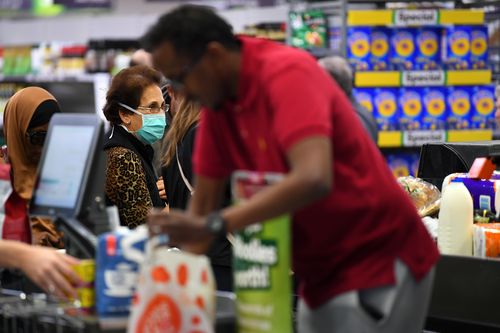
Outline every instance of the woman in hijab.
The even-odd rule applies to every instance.
[[[18,217],[27,218],[27,208],[31,199],[36,178],[36,174],[48,128],[49,122],[53,114],[60,111],[58,103],[50,93],[40,87],[29,87],[20,90],[9,99],[4,112],[4,135],[6,140],[8,160],[11,166],[11,179],[13,190],[13,195],[18,197],[25,205],[19,205],[21,211],[13,213]],[[62,239],[49,220],[40,218],[31,218],[32,239],[34,244],[63,248]]]

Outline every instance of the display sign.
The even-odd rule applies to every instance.
[[[233,250],[233,261],[234,283],[237,301],[238,332],[250,333],[269,332],[292,333],[292,303],[290,269],[290,216],[281,216],[270,220],[252,225],[234,235]],[[233,177],[232,188],[233,196],[236,204],[243,202],[259,191],[281,179],[281,175],[264,173],[237,172]]]
[[[419,147],[426,143],[435,142],[446,142],[446,132],[443,130],[434,130],[432,131],[409,131],[403,132],[403,145],[406,147]]]
[[[446,76],[444,71],[403,71],[401,78],[401,84],[404,86],[441,86],[445,85]]]
[[[394,24],[400,26],[412,26],[431,25],[438,24],[439,15],[438,14],[438,10],[394,10]]]

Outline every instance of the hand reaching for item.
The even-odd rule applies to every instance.
[[[23,257],[19,261],[19,267],[31,280],[45,291],[50,294],[57,297],[66,299],[71,297],[76,299],[77,295],[75,287],[82,283],[77,274],[73,271],[72,266],[78,265],[78,260],[65,254],[59,253],[53,249],[36,246],[26,247]]]

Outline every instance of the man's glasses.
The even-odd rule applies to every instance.
[[[43,146],[47,133],[47,131],[29,131],[25,134],[29,137],[29,140],[32,145]]]

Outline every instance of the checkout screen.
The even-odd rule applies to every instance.
[[[35,205],[50,207],[67,208],[73,208],[76,204],[81,185],[94,132],[95,127],[86,126],[55,125],[52,129],[50,139],[46,143],[48,145],[42,167],[38,185],[35,194]]]

